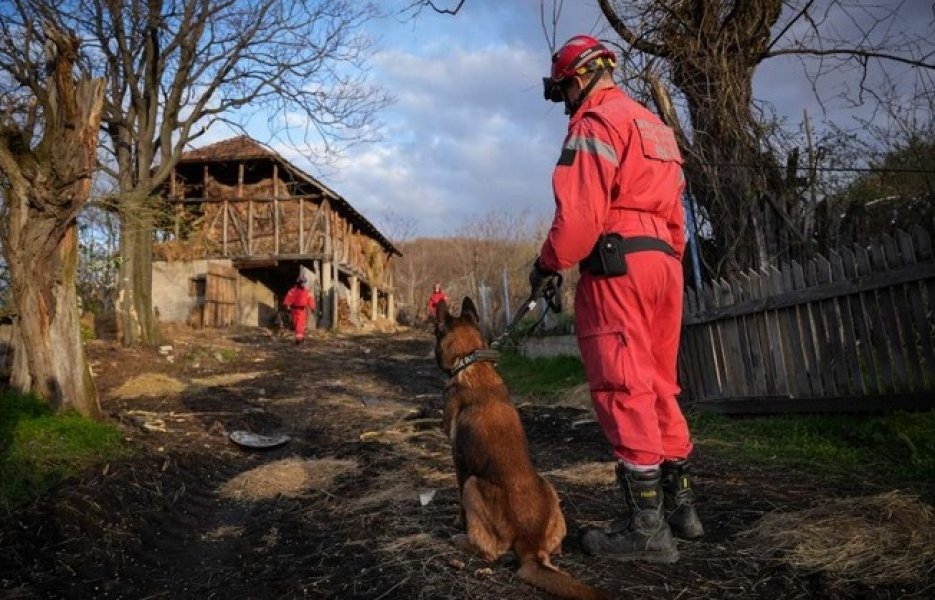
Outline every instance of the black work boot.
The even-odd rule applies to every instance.
[[[703,526],[693,505],[693,492],[690,484],[688,460],[667,461],[662,464],[662,485],[664,497],[664,513],[673,535],[680,539],[693,540],[701,538],[704,534]]]
[[[661,469],[657,468],[650,471],[631,471],[618,464],[617,478],[630,511],[630,517],[625,526],[613,525],[607,530],[590,530],[584,535],[583,544],[588,553],[595,555],[604,555],[622,561],[640,560],[659,563],[671,563],[677,561],[679,556],[675,541],[663,516],[663,498],[661,486]]]

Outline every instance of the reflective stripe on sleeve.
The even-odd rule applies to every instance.
[[[564,148],[570,150],[578,150],[595,154],[611,163],[615,166],[618,166],[619,162],[615,151],[612,145],[592,137],[578,136],[571,136],[566,141]]]

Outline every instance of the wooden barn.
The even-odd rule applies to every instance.
[[[392,319],[395,314],[391,259],[400,253],[380,231],[341,196],[270,149],[247,136],[239,136],[187,152],[177,164],[164,195],[166,209],[160,219],[153,259],[153,305],[161,321],[189,322],[196,326],[271,325],[284,295],[300,273],[305,273],[322,314],[311,322],[318,327],[354,326]]]

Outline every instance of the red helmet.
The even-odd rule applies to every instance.
[[[603,67],[613,67],[616,63],[616,58],[613,52],[603,45],[600,41],[593,37],[585,35],[577,35],[570,39],[552,55],[551,81],[558,83],[576,74],[580,75],[586,73],[588,64],[596,59],[607,58],[607,64],[599,64]]]

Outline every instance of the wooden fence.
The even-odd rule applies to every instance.
[[[935,264],[931,236],[919,226],[908,232],[900,230],[865,247],[856,246],[816,257],[804,265],[793,262],[712,282],[687,292],[679,370],[684,399],[723,413],[768,413],[798,411],[843,411],[894,408],[935,407]]]

